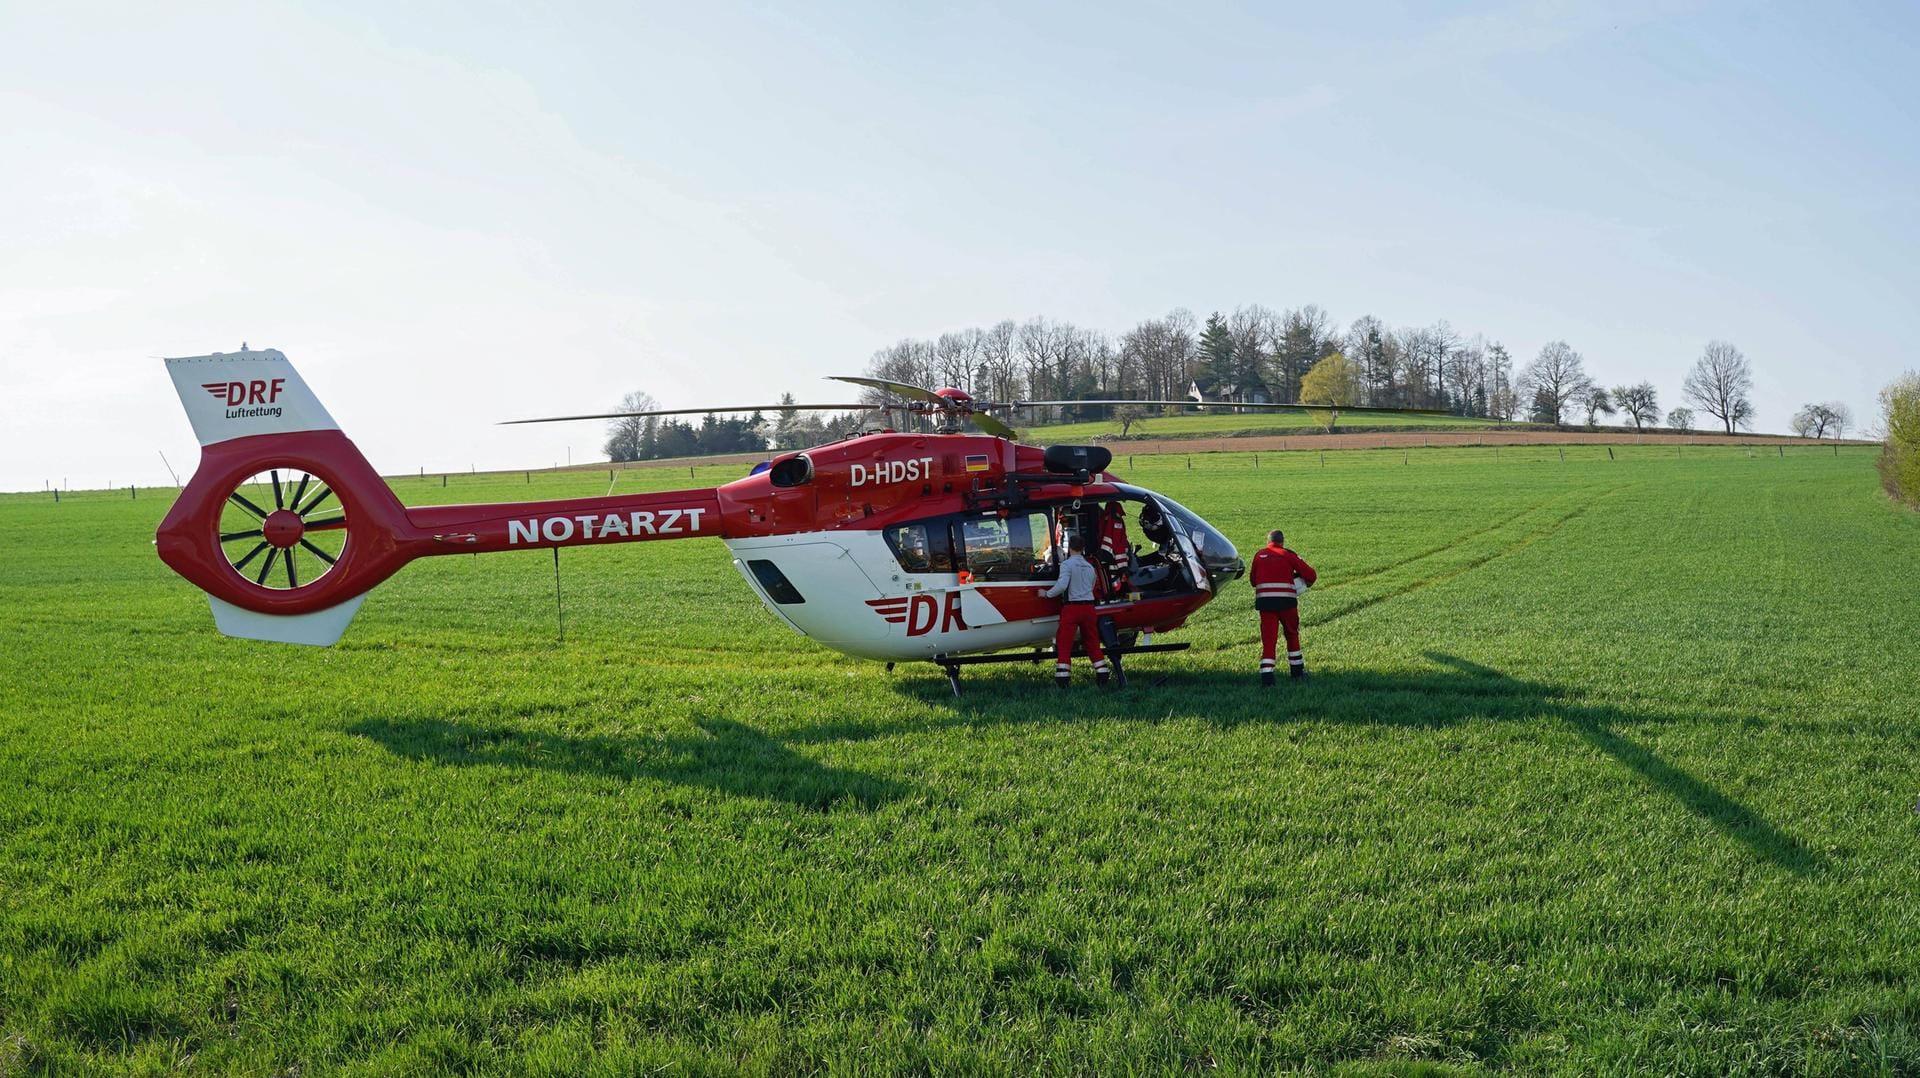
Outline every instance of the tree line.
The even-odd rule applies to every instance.
[[[1753,428],[1752,365],[1735,345],[1711,340],[1684,377],[1683,405],[1664,412],[1652,382],[1607,385],[1589,373],[1584,356],[1565,341],[1551,341],[1520,365],[1501,342],[1458,332],[1445,320],[1426,326],[1393,326],[1369,314],[1342,326],[1316,304],[1277,311],[1256,304],[1198,319],[1184,308],[1141,322],[1118,336],[1043,317],[902,340],[872,354],[866,375],[928,387],[955,387],[983,400],[1182,400],[1194,393],[1220,403],[1300,403],[1342,407],[1408,408],[1477,419],[1595,427],[1607,418],[1638,431],[1661,426],[1690,431],[1701,413],[1728,434]],[[616,421],[606,448],[615,460],[804,447],[860,429],[859,414],[830,416],[777,409],[743,419]],[[1126,428],[1160,409],[1088,404],[1029,411],[1015,419],[1028,424],[1114,418]],[[1805,407],[1794,419],[1794,430],[1812,437],[1841,436],[1853,420],[1843,404],[1829,402]],[[880,404],[885,395],[871,390],[864,399]]]
[[[1589,374],[1584,357],[1565,341],[1552,341],[1521,366],[1502,343],[1458,332],[1445,320],[1426,326],[1393,326],[1370,314],[1343,326],[1312,304],[1279,312],[1255,304],[1209,315],[1202,323],[1184,308],[1140,323],[1117,337],[1045,317],[960,330],[929,339],[906,339],[875,353],[867,369],[871,375],[928,386],[951,386],[990,400],[1179,399],[1196,390],[1209,400],[1233,403],[1297,403],[1418,409],[1474,418],[1566,425],[1581,417],[1589,427],[1613,415],[1636,430],[1660,425],[1691,430],[1697,408],[1729,433],[1753,427],[1752,366],[1735,345],[1710,341],[1682,384],[1686,406],[1662,414],[1657,391],[1650,382],[1608,385]],[[1067,406],[1061,419],[1104,418],[1109,409]],[[1826,430],[1841,419],[1829,414]]]

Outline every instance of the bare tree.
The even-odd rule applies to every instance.
[[[1491,402],[1491,390],[1488,384],[1489,371],[1486,344],[1478,334],[1454,349],[1447,371],[1446,390],[1454,411],[1458,414],[1480,417],[1488,415]]]
[[[1590,429],[1596,427],[1599,414],[1612,415],[1617,411],[1608,390],[1596,384],[1591,384],[1578,396],[1577,403],[1586,409],[1587,417],[1586,423]]]
[[[1657,424],[1660,418],[1656,388],[1649,381],[1636,384],[1616,386],[1612,391],[1613,403],[1633,424],[1636,431],[1642,430],[1648,425]]]
[[[1668,413],[1666,421],[1669,428],[1675,431],[1684,432],[1691,430],[1694,422],[1694,412],[1690,409],[1682,407],[1674,409]]]
[[[1854,417],[1849,406],[1843,402],[1831,401],[1825,404],[1831,415],[1829,428],[1833,437],[1836,441],[1841,440],[1849,429],[1854,425]]]
[[[1729,342],[1714,340],[1709,342],[1683,382],[1683,395],[1703,410],[1722,422],[1727,434],[1751,425],[1753,407],[1749,396],[1753,385],[1751,366],[1739,349]]]
[[[932,345],[932,369],[935,376],[931,385],[957,388],[971,393],[973,389],[973,374],[976,368],[981,331],[976,328],[958,332],[943,333]]]
[[[642,460],[645,452],[651,448],[651,433],[657,429],[659,418],[627,416],[609,421],[607,435],[603,448],[612,462]],[[616,410],[623,412],[651,411],[658,407],[656,400],[643,391],[636,390],[625,394]]]
[[[1545,420],[1559,426],[1568,403],[1578,400],[1592,384],[1584,369],[1583,357],[1564,341],[1555,341],[1543,346],[1538,356],[1523,369],[1520,376],[1521,394],[1534,400],[1539,410],[1550,418]]]
[[[1846,429],[1852,425],[1852,415],[1850,409],[1843,402],[1831,401],[1804,405],[1792,418],[1790,425],[1793,432],[1803,437],[1818,439],[1831,435],[1837,440],[1843,436]]]

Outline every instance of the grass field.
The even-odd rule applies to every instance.
[[[1135,421],[1128,433],[1136,437],[1228,436],[1252,432],[1277,434],[1304,433],[1323,428],[1324,422],[1320,415],[1298,412],[1263,414],[1221,412],[1214,414],[1182,414]],[[1337,426],[1342,430],[1382,430],[1469,429],[1498,426],[1494,421],[1450,416],[1439,417],[1386,414],[1344,415]],[[1024,438],[1034,444],[1062,444],[1119,436],[1123,430],[1117,420],[1021,427]],[[1503,424],[1508,427],[1527,427],[1531,424]]]
[[[200,595],[161,566],[148,543],[170,492],[0,496],[0,1075],[77,1074],[1187,1073],[1920,1073],[1920,681],[1920,518],[1879,495],[1868,452],[1627,449],[1535,447],[1278,455],[1139,459],[1128,477],[1180,499],[1249,550],[1276,521],[1323,575],[1304,608],[1311,683],[1255,688],[1255,625],[1242,582],[1181,631],[1193,652],[1138,659],[1126,694],[1055,693],[1027,666],[972,673],[958,702],[932,667],[883,672],[792,636],[753,600],[715,540],[563,552],[566,641],[555,640],[553,563],[544,551],[416,563],[374,594],[339,647],[315,651],[219,638]],[[602,494],[606,475],[567,475],[395,483],[411,502]],[[621,474],[620,490],[686,483],[664,469]]]

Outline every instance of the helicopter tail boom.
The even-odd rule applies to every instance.
[[[713,488],[558,501],[407,508],[335,423],[280,352],[246,351],[166,361],[203,450],[200,465],[156,532],[156,548],[163,561],[208,595],[219,631],[236,637],[318,645],[332,645],[344,631],[366,594],[414,558],[436,555],[720,535],[722,510]]]

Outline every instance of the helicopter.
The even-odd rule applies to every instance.
[[[1045,597],[1071,535],[1089,538],[1131,517],[1146,543],[1122,543],[1099,561],[1104,595],[1096,621],[1124,686],[1124,655],[1184,650],[1187,642],[1151,642],[1152,635],[1176,630],[1246,568],[1233,543],[1203,518],[1172,499],[1114,476],[1110,449],[1095,445],[1023,445],[1002,416],[1028,408],[1091,405],[1193,405],[1199,401],[979,401],[963,391],[858,376],[835,379],[900,398],[881,407],[931,419],[932,432],[882,427],[802,450],[777,453],[741,478],[715,487],[546,501],[406,507],[330,416],[283,353],[243,349],[164,361],[203,451],[198,468],[156,531],[156,548],[164,563],[208,595],[217,630],[232,637],[322,646],[336,643],[371,590],[417,557],[699,538],[719,538],[748,587],[782,624],[835,651],[888,664],[923,660],[940,666],[958,696],[961,668],[982,663],[1040,661],[1056,630],[1059,602]],[[776,410],[875,410],[865,402],[650,410],[507,421],[532,423]],[[1299,410],[1302,405],[1231,405]]]

